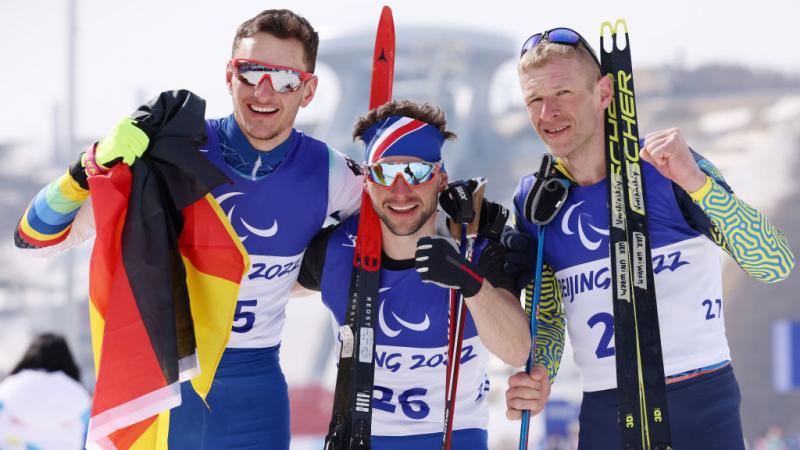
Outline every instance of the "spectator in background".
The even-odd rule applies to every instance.
[[[12,370],[9,376],[0,383],[0,448],[7,450],[15,449],[58,450],[83,449],[90,409],[90,396],[80,382],[80,372],[63,336],[48,333],[37,336],[30,345],[23,357]]]

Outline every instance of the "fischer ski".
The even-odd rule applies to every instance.
[[[380,260],[382,244],[380,223],[367,192],[363,192],[354,258],[349,301],[346,317],[346,324],[340,327],[341,348],[332,416],[325,442],[325,450],[369,450],[371,446],[371,427],[374,374],[375,329],[378,307],[378,294],[380,286]],[[394,28],[391,10],[388,6],[383,6],[375,42],[369,109],[373,109],[391,100],[394,65],[395,41]]]
[[[605,130],[609,189],[609,230],[612,285],[619,419],[622,450],[672,450],[667,407],[666,390],[652,262],[651,247],[646,214],[643,171],[639,158],[639,141],[628,30],[625,21],[620,19],[612,26],[610,22],[604,22],[601,27],[601,71],[612,80],[613,98],[606,112]],[[611,51],[605,47],[605,30],[611,33]],[[620,29],[624,30],[624,48],[621,48]]]

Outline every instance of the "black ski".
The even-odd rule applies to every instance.
[[[639,143],[629,38],[626,23],[620,19],[613,26],[606,21],[601,28],[601,71],[612,80],[614,96],[606,112],[606,141],[610,220],[609,228],[614,320],[617,382],[619,404],[619,420],[623,450],[672,450],[667,408],[666,391],[649,233],[646,214],[643,172],[639,158]],[[612,46],[610,52],[605,46],[605,29],[611,32]],[[624,31],[624,48],[620,48],[620,26]]]
[[[380,283],[380,261],[382,245],[380,222],[367,193],[363,192],[354,258],[348,306],[345,323],[340,329],[339,335],[342,340],[332,416],[325,442],[325,450],[369,450],[371,446],[371,421],[374,378],[375,328],[377,320],[378,298]],[[384,5],[379,23],[374,52],[371,90],[369,108],[373,109],[391,100],[393,77],[395,40],[393,20],[390,8]]]

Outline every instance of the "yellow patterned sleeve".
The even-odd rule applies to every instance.
[[[558,371],[564,347],[566,322],[561,293],[553,269],[548,265],[544,263],[542,273],[542,283],[540,295],[539,311],[537,320],[538,324],[538,330],[535,343],[536,347],[534,359],[535,364],[544,366],[547,370],[549,379],[552,383]],[[531,313],[532,283],[525,289],[525,310],[529,317]]]
[[[795,265],[795,257],[783,233],[769,222],[765,216],[724,188],[714,176],[708,178],[706,185],[700,191],[691,194],[693,200],[709,218],[713,225],[712,234],[716,243],[733,257],[736,262],[752,277],[762,282],[769,283],[780,281],[788,277]]]

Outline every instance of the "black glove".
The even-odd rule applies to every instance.
[[[449,183],[447,187],[440,195],[439,204],[454,223],[471,223],[476,215],[473,206],[473,191],[485,183],[484,179],[476,178],[468,180],[460,180]],[[478,230],[478,234],[498,243],[509,214],[508,209],[497,203],[488,201],[484,198],[481,205]]]
[[[536,242],[529,234],[520,232],[507,226],[501,237],[501,243],[505,247],[507,252],[505,258],[504,273],[515,280],[515,286],[517,290],[522,290],[533,281],[536,264]]]
[[[439,204],[452,221],[456,223],[471,223],[476,215],[473,207],[473,193],[479,184],[475,179],[470,180],[459,180],[449,183],[443,192],[439,195]]]
[[[418,240],[415,258],[415,267],[424,282],[430,282],[446,288],[460,289],[464,297],[472,297],[480,291],[484,278],[482,271],[469,263],[461,256],[448,239],[440,236],[426,236]]]
[[[478,234],[494,242],[499,242],[509,215],[509,210],[501,205],[484,199],[481,207]]]

